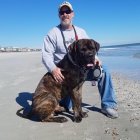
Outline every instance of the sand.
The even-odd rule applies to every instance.
[[[0,119],[0,140],[139,140],[140,138],[140,81],[134,81],[117,73],[112,73],[112,76],[118,102],[118,106],[119,118],[115,119],[110,119],[100,112],[100,99],[97,87],[91,86],[91,82],[85,82],[83,89],[83,109],[88,112],[88,118],[84,118],[81,123],[74,123],[72,120],[72,116],[68,114],[63,115],[68,118],[69,121],[65,123],[44,123],[22,118],[16,115],[16,111],[23,106],[28,106],[31,102],[32,93],[33,93],[38,83],[41,78],[46,72],[45,68],[41,62],[41,52],[26,52],[24,53],[0,53],[0,112],[1,110]]]

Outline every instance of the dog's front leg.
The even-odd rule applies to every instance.
[[[74,117],[74,121],[77,122],[81,122],[82,121],[82,117],[81,112],[82,114],[81,101],[81,92],[80,94],[79,90],[74,90],[71,96],[72,97],[73,105]]]
[[[82,115],[81,117],[80,112],[81,108],[80,110],[80,104],[79,106],[80,102],[76,100],[76,102],[75,100],[73,104],[74,116],[74,121],[78,123],[82,121]]]
[[[83,119],[84,118],[88,117],[88,115],[86,111],[85,113],[82,109],[81,102],[82,104],[82,85],[79,89],[79,92],[80,96],[79,94],[80,106],[80,111],[79,109],[80,115]]]

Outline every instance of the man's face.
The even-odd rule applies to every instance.
[[[64,6],[63,6],[60,11],[59,13],[59,17],[61,21],[61,23],[62,25],[67,26],[71,24],[72,23],[72,19],[74,16],[73,10],[72,12],[69,8],[70,7]]]

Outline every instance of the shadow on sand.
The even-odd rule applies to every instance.
[[[36,122],[40,121],[39,118],[38,118],[34,116],[30,116],[30,114],[32,106],[31,107],[32,101],[33,93],[27,92],[20,92],[22,93],[18,93],[18,98],[17,96],[16,101],[22,108],[18,110],[17,110],[16,114],[20,117],[28,119],[32,121],[36,121]],[[93,111],[101,113],[101,109],[97,107],[93,106],[90,105],[86,103],[82,103],[82,107],[85,108],[90,111]],[[74,121],[73,118],[73,113],[69,111],[67,112],[63,112],[58,115],[61,115],[65,116],[69,118],[73,121]],[[59,114],[55,114],[57,115]]]
[[[18,93],[18,98],[17,96],[16,101],[22,108],[21,107],[18,111],[17,109],[16,115],[18,115],[20,117],[32,120],[33,121],[39,121],[37,117],[31,116],[30,115],[31,110],[32,106],[31,107],[32,101],[33,93],[27,92],[20,92],[22,93]]]

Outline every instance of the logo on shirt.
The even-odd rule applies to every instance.
[[[75,39],[74,38],[70,38],[70,40],[66,41],[65,40],[66,45],[69,45],[73,43]]]

